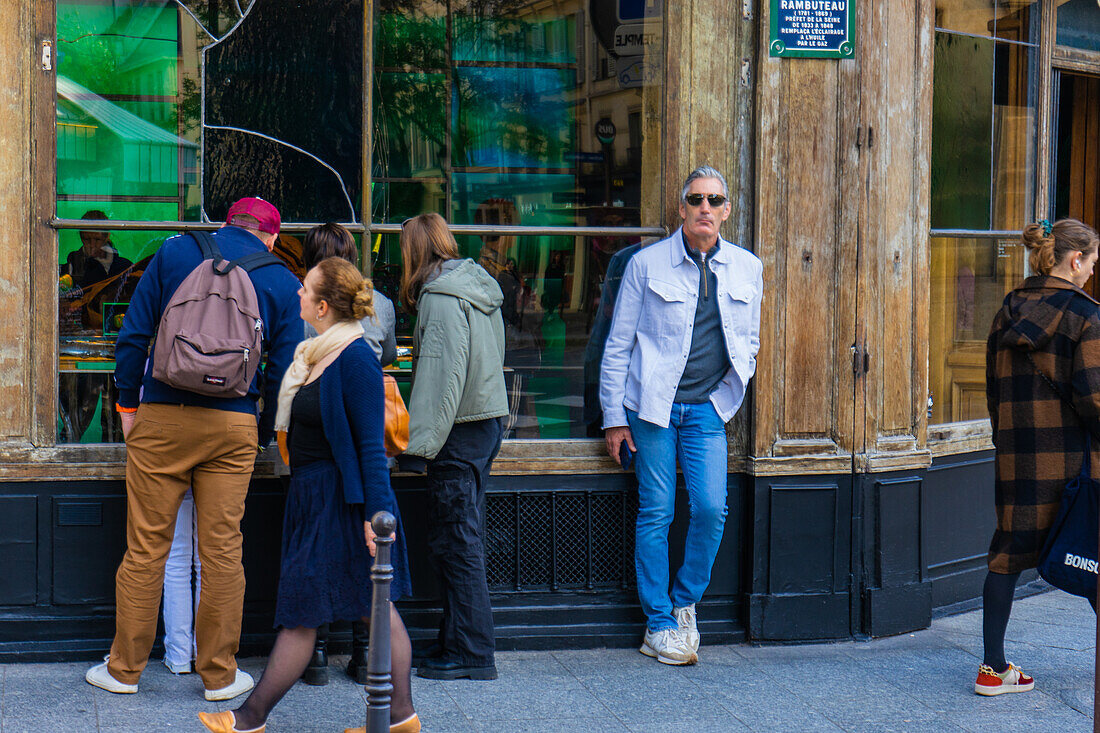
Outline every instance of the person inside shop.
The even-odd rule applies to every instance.
[[[168,307],[188,307],[173,299],[180,285],[202,275],[203,251],[193,234],[168,238],[146,267],[131,300],[116,346],[117,407],[127,448],[127,548],[116,576],[116,631],[108,658],[85,673],[87,683],[116,694],[136,693],[154,641],[165,567],[180,506],[189,487],[193,493],[202,570],[200,600],[195,614],[196,672],[202,680],[207,701],[229,700],[253,688],[253,679],[237,666],[244,593],[241,525],[247,492],[258,452],[271,441],[280,381],[304,332],[297,301],[298,279],[271,253],[281,222],[277,207],[259,198],[243,198],[229,207],[226,223],[210,237],[223,258],[229,262],[249,255],[256,266],[246,273],[257,298],[265,362],[249,380],[247,368],[226,372],[221,381],[240,380],[243,396],[207,394],[182,387],[160,369],[170,362],[157,347],[176,357],[174,333],[166,333],[160,319]],[[188,319],[191,339],[203,338],[205,322]],[[203,366],[183,353],[188,364]],[[263,411],[257,408],[263,389]]]
[[[95,286],[118,277],[133,265],[131,261],[120,255],[111,240],[108,232],[100,230],[79,230],[81,247],[69,253],[60,273],[61,278],[68,275],[72,285],[86,292]],[[102,210],[89,210],[80,219],[92,221],[105,221],[109,219]]]
[[[739,409],[757,363],[763,264],[754,255],[721,237],[718,229],[731,213],[727,182],[718,170],[705,165],[692,171],[683,185],[679,213],[684,223],[672,236],[634,253],[624,272],[601,365],[600,394],[607,452],[625,468],[632,461],[637,474],[639,494],[635,549],[638,592],[647,623],[640,652],[668,665],[696,663],[700,641],[695,607],[709,583],[711,569],[722,538],[726,513],[727,449],[725,425]],[[682,564],[669,591],[669,529],[674,517],[678,455],[690,503],[690,514]]]
[[[415,216],[403,224],[400,245],[404,266],[400,296],[406,311],[417,315],[414,342],[413,384],[410,399],[409,446],[397,459],[400,469],[428,474],[428,549],[443,596],[443,615],[436,645],[418,667],[418,677],[447,680],[462,678],[496,680],[494,625],[488,590],[482,532],[488,475],[503,436],[503,419],[509,412],[503,372],[504,352],[503,296],[497,281],[476,262],[460,258],[457,245],[443,218],[435,213]]]
[[[330,222],[313,228],[304,237],[302,256],[307,271],[329,257],[339,257],[358,267],[358,249],[350,232],[343,226]],[[396,358],[395,312],[393,302],[374,288],[372,303],[373,313],[360,321],[363,331],[363,338],[383,366],[391,365]],[[346,668],[347,674],[363,686],[367,683],[367,654],[369,638],[369,626],[358,620],[352,620],[353,639],[352,654]],[[323,685],[328,683],[328,665],[327,642],[329,629],[326,623],[318,628],[314,652],[302,678],[308,684]],[[317,335],[316,329],[307,320],[305,326],[307,339]]]
[[[391,561],[393,572],[389,596],[395,601],[411,592],[406,545],[396,498],[391,486],[383,439],[384,430],[383,377],[378,358],[364,340],[361,320],[372,315],[372,288],[355,266],[340,257],[329,257],[309,270],[299,292],[301,316],[318,334],[300,343],[279,389],[275,425],[283,458],[291,467],[291,480],[286,502],[275,623],[279,631],[263,675],[245,702],[233,711],[198,714],[203,724],[216,733],[263,731],[272,710],[303,673],[313,655],[317,627],[338,620],[370,621],[372,601],[371,565],[376,546],[370,519],[378,512],[387,511],[397,519]],[[391,733],[415,733],[421,729],[411,698],[411,643],[393,602],[389,606],[393,695],[390,708]]]
[[[1052,225],[1047,221],[1030,224],[1021,232],[1033,275],[1008,294],[992,323],[987,342],[987,399],[995,449],[995,499],[997,523],[988,551],[988,570],[983,589],[984,656],[975,683],[975,693],[988,696],[1030,691],[1035,680],[1005,658],[1005,635],[1020,572],[1036,567],[1059,510],[1064,486],[1079,474],[1086,459],[1095,479],[1100,462],[1100,358],[1100,312],[1097,301],[1081,289],[1089,280],[1097,261],[1100,242],[1096,230],[1074,219],[1061,219]],[[1090,601],[1096,610],[1095,596]]]

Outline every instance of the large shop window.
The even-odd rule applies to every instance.
[[[551,3],[322,0],[282,3],[247,0],[57,0],[57,216],[90,223],[59,232],[59,443],[121,441],[113,406],[113,343],[142,269],[171,231],[109,226],[111,222],[220,222],[232,200],[257,194],[278,205],[285,227],[277,250],[300,275],[300,223],[332,220],[368,228],[360,254],[378,289],[396,301],[401,272],[397,235],[368,231],[371,225],[398,223],[417,212],[436,211],[457,225],[518,227],[509,233],[458,234],[459,249],[495,275],[505,294],[506,367],[511,407],[508,438],[563,438],[591,436],[597,420],[595,373],[610,311],[600,294],[626,259],[614,255],[641,239],[616,228],[660,226],[661,2],[572,1]],[[399,311],[397,377],[406,387],[412,317]],[[598,234],[557,233],[557,227],[600,227]],[[373,53],[364,75],[364,44],[373,42]]]
[[[1022,229],[1034,212],[1038,59],[1040,2],[973,2],[969,0],[938,0],[936,4],[931,177],[931,247],[930,378],[929,423],[945,423],[985,418],[985,341],[991,321],[1005,294],[1021,282],[1025,274],[1024,254],[1018,238],[1004,233]]]

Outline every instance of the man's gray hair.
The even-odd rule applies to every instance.
[[[710,166],[705,165],[697,168],[690,173],[684,182],[681,195],[681,201],[685,201],[690,185],[694,180],[701,179],[716,179],[721,183],[722,193],[728,200],[729,197],[728,186],[726,181],[722,174],[716,169]]]

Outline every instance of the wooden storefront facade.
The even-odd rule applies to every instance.
[[[638,95],[639,229],[675,231],[681,180],[704,162],[726,172],[734,205],[724,233],[762,258],[765,284],[758,369],[749,398],[730,426],[729,517],[710,589],[698,613],[705,640],[797,641],[883,636],[929,626],[934,612],[979,597],[993,521],[992,444],[981,391],[986,300],[966,322],[959,294],[971,280],[957,274],[977,243],[996,253],[997,283],[1011,287],[1024,272],[1023,257],[1011,245],[1014,230],[1054,213],[1062,175],[1070,213],[1096,225],[1100,210],[1096,124],[1100,52],[1059,44],[1057,16],[1064,2],[1007,3],[1031,22],[1024,86],[996,94],[1027,97],[1025,122],[996,122],[998,140],[1019,137],[1024,162],[1007,163],[1030,192],[982,226],[944,226],[935,221],[938,162],[933,149],[935,60],[952,3],[929,0],[859,0],[853,4],[855,55],[841,59],[774,58],[768,54],[770,14],[778,2],[691,0],[666,4],[644,22],[659,29],[644,61],[661,78]],[[62,442],[58,437],[58,305],[59,227],[57,49],[60,0],[0,5],[0,232],[0,307],[10,315],[0,320],[0,634],[0,660],[100,654],[113,630],[113,574],[125,542],[125,448],[120,444]],[[634,485],[605,455],[599,438],[538,436],[507,439],[490,481],[486,542],[500,646],[633,644],[642,622],[632,584]],[[245,517],[246,651],[266,649],[277,571],[283,490],[268,461],[260,461]],[[416,594],[405,606],[414,635],[429,635],[437,603],[423,546],[422,484],[416,476],[394,477],[408,528]],[[365,0],[364,43],[378,43],[377,3]],[[366,236],[393,233],[394,219],[365,217]],[[365,157],[370,160],[372,105],[363,103]],[[686,503],[673,529],[673,541],[684,535]],[[1013,77],[997,56],[998,79]]]

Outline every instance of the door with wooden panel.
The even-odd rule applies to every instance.
[[[1055,80],[1055,100],[1054,193],[1054,218],[1073,217],[1095,228],[1100,227],[1100,73],[1096,75],[1059,71]],[[1100,285],[1094,275],[1084,288],[1095,297],[1100,297]]]

